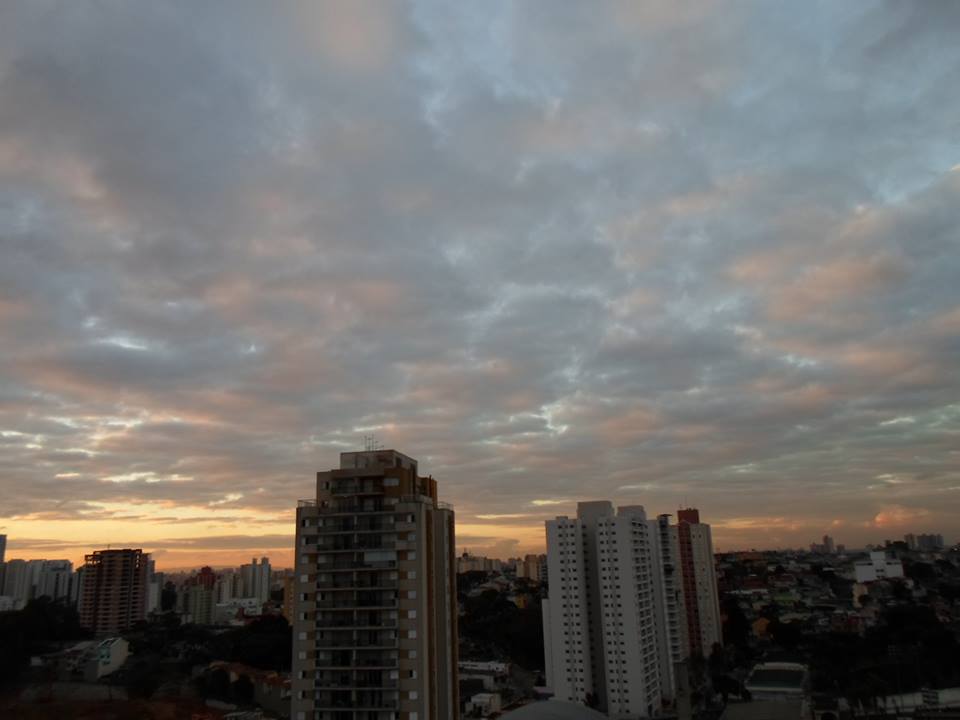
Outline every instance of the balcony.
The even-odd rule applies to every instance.
[[[356,712],[375,710],[398,710],[399,698],[399,693],[395,691],[376,692],[349,690],[341,691],[320,691],[315,694],[315,709],[319,711],[341,709],[350,709]]]
[[[337,560],[330,562],[321,562],[317,564],[318,571],[327,572],[338,572],[354,570],[361,571],[365,571],[391,569],[395,569],[398,563],[394,560],[376,561],[367,561],[355,560],[351,561]]]

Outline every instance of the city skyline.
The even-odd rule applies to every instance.
[[[939,4],[647,3],[493,3],[478,7],[430,3],[55,5],[40,1],[0,7],[0,533],[8,536],[7,558],[72,560],[108,546],[144,548],[162,569],[235,565],[263,555],[291,567],[295,502],[311,496],[313,476],[370,436],[413,455],[439,480],[457,512],[458,548],[502,558],[543,551],[543,522],[598,497],[660,513],[695,505],[708,517],[717,550],[806,546],[827,534],[852,549],[909,533],[941,533],[955,543],[960,515],[960,251],[960,152],[957,142],[960,5]]]

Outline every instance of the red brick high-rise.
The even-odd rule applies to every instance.
[[[85,556],[79,608],[81,625],[97,635],[113,635],[129,628],[146,617],[147,568],[149,556],[140,549],[100,550]]]
[[[722,642],[722,634],[711,530],[709,525],[700,522],[699,510],[692,508],[678,510],[676,530],[680,561],[681,578],[686,611],[688,643],[691,655],[710,656],[713,644]]]

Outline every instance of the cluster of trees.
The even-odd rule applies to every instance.
[[[131,697],[149,698],[164,680],[179,680],[188,675],[193,667],[217,660],[241,663],[259,669],[281,671],[289,671],[291,665],[292,645],[292,630],[283,616],[266,615],[245,626],[226,630],[195,625],[183,625],[174,614],[163,614],[149,622],[141,623],[127,635],[134,657],[122,670],[122,681]],[[213,693],[205,696],[240,701],[237,692],[246,697],[244,687],[223,689],[216,678],[212,680],[204,679],[198,686],[198,691]]]
[[[814,689],[840,693],[849,698],[866,704],[879,695],[915,691],[925,687],[945,687],[960,684],[960,646],[953,632],[941,624],[929,606],[901,605],[888,608],[879,624],[866,632],[864,636],[835,633],[813,636],[807,649],[811,658]]]
[[[464,613],[459,620],[459,633],[467,655],[475,653],[481,657],[504,657],[526,669],[538,669],[543,667],[544,647],[541,600],[537,595],[531,595],[528,607],[520,608],[501,593],[491,589],[472,597],[463,597]]]
[[[259,669],[289,671],[292,657],[292,630],[285,618],[278,615],[265,615],[242,627],[225,629],[181,623],[178,617],[172,614],[164,614],[151,621],[139,624],[127,636],[135,655],[177,656],[187,668],[215,660],[223,660],[242,663]]]
[[[90,635],[80,627],[79,616],[74,606],[62,601],[54,601],[47,597],[32,600],[20,611],[0,613],[0,683],[12,683],[17,681],[28,666],[31,657],[55,650],[60,643],[89,639]]]
[[[241,705],[248,705],[253,702],[254,694],[254,686],[250,678],[241,674],[235,681],[231,682],[229,673],[225,670],[219,668],[199,676],[195,684],[199,695],[204,698],[211,698]]]
[[[960,684],[960,644],[953,632],[939,621],[931,607],[926,605],[900,604],[887,607],[877,625],[867,630],[862,637],[851,633],[807,633],[799,623],[784,623],[774,618],[766,628],[775,646],[810,662],[813,690],[842,695],[852,702],[869,706],[877,696],[916,691],[924,687],[946,687]],[[754,652],[750,648],[750,626],[735,599],[724,599],[723,610],[725,615],[724,638],[727,653],[734,652],[737,658],[730,665],[749,668]]]

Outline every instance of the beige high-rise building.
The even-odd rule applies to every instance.
[[[293,720],[451,720],[458,717],[456,568],[453,509],[438,501],[436,480],[418,475],[417,461],[392,449],[341,453],[339,469],[318,473],[316,500],[300,501],[297,513],[293,632],[292,714]]]

